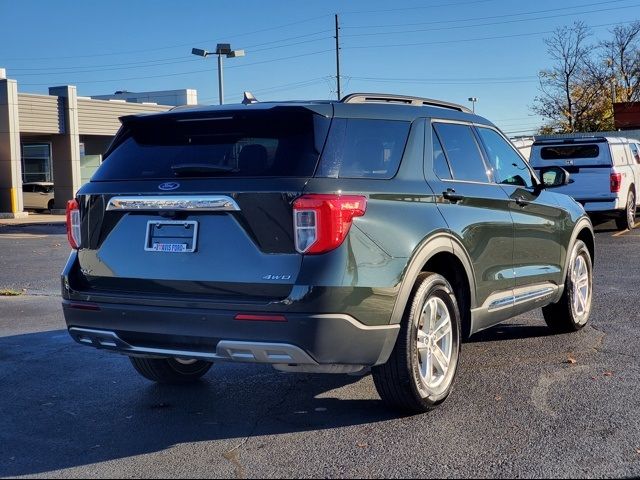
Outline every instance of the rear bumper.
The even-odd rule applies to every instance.
[[[215,310],[102,303],[98,304],[63,300],[63,312],[71,336],[81,344],[131,355],[142,355],[158,357],[178,357],[264,363],[279,365],[347,365],[370,366],[385,363],[392,351],[399,331],[399,325],[365,326],[347,314],[314,314],[284,313],[286,322],[242,321],[233,319],[238,312]]]
[[[618,210],[622,210],[625,206],[619,205],[618,199],[604,199],[588,198],[582,199],[576,198],[576,201],[583,205],[586,212],[593,213],[600,213],[613,212]]]

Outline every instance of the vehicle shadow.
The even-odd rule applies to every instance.
[[[0,417],[4,426],[0,431],[0,477],[36,474],[161,451],[174,445],[216,440],[229,440],[221,448],[221,455],[255,436],[275,435],[374,423],[400,417],[385,408],[375,392],[371,379],[341,375],[296,375],[279,373],[270,367],[218,363],[202,381],[188,386],[163,386],[150,383],[138,376],[125,357],[78,346],[70,340],[64,330],[57,331],[0,338]],[[366,398],[362,398],[363,387],[358,382],[365,382]],[[340,388],[340,398],[331,392]]]
[[[545,325],[532,325],[517,323],[501,324],[480,332],[463,342],[468,344],[511,340],[519,340],[531,338],[540,338],[555,335],[557,335]]]

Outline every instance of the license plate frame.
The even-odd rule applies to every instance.
[[[148,252],[165,253],[193,253],[197,250],[198,232],[198,222],[191,220],[149,220],[146,225],[146,230],[144,250]],[[170,227],[163,232],[166,235],[160,235],[156,234],[164,227]]]

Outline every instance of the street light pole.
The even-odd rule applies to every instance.
[[[476,97],[470,97],[469,96],[468,101],[472,102],[472,111],[475,115],[475,103],[477,102],[478,98]]]
[[[219,94],[219,104],[222,105],[224,104],[224,97],[223,74],[223,62],[222,55],[218,53],[218,72]]]
[[[206,58],[207,57],[214,54],[218,56],[218,73],[219,95],[220,106],[224,104],[224,91],[223,68],[223,56],[230,58],[242,57],[246,55],[244,50],[232,50],[230,44],[218,44],[215,52],[209,52],[202,49],[192,48],[192,54]]]

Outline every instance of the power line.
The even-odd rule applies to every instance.
[[[631,1],[629,0],[608,0],[606,1],[557,8],[509,14],[498,15],[482,17],[473,17],[465,19],[442,20],[426,22],[395,24],[375,25],[365,25],[345,26],[344,28],[354,29],[363,28],[384,28],[399,27],[429,25],[433,25],[447,23],[455,23],[482,20],[490,20],[500,18],[504,18],[515,17],[523,15],[528,15],[573,9],[614,3],[618,4],[625,1]]]
[[[102,71],[108,67],[131,66],[133,68],[159,65],[166,65],[170,63],[157,63],[160,62],[169,62],[179,60],[186,61],[184,55],[178,57],[174,57],[143,61],[130,62],[110,64],[84,65],[61,67],[16,68],[6,67],[13,72],[29,71],[46,72],[53,70],[65,70],[61,73],[77,73],[75,69],[85,69],[97,67],[99,68],[93,71]],[[273,44],[326,33],[330,33],[332,30],[324,30],[322,31],[280,39],[253,45],[245,46],[244,49],[251,49],[255,47]],[[199,61],[199,59],[192,58],[187,61]],[[252,52],[257,51],[263,51],[262,50],[252,50]],[[329,38],[328,36],[321,39]]]
[[[505,131],[503,132],[507,135],[519,134],[526,133],[530,133],[535,134],[535,132],[539,129],[537,128],[532,128],[530,129],[521,130],[513,131]]]
[[[30,57],[6,58],[5,60],[11,61],[53,60],[81,58],[91,58],[105,56],[114,56],[163,50],[181,47],[190,46],[197,43],[206,43],[211,40],[202,40],[198,41],[154,48],[104,53],[95,53],[84,55],[61,56],[51,57]],[[273,30],[277,30],[288,27],[310,22],[322,18],[326,18],[331,15],[325,14],[281,25],[261,29],[242,33],[226,35],[226,37],[233,39],[240,37],[253,35],[255,34]],[[224,37],[221,34],[220,38]]]
[[[535,76],[517,77],[490,77],[466,78],[462,79],[458,78],[393,78],[367,77],[349,76],[350,79],[367,82],[388,83],[404,83],[427,84],[457,84],[464,85],[469,84],[473,85],[480,84],[525,83],[536,83]]]
[[[339,13],[342,14],[349,15],[354,14],[359,14],[382,13],[395,12],[416,10],[431,9],[452,6],[458,6],[475,4],[492,2],[497,0],[473,0],[464,2],[452,3],[439,4],[426,6],[414,7],[399,8],[379,10],[357,11],[343,11]]]
[[[174,65],[178,64],[199,62],[197,58],[191,59],[185,59],[182,56],[183,60],[177,60],[179,61],[157,63],[150,65],[127,66],[119,67],[109,67],[87,70],[78,70],[59,72],[46,73],[46,71],[39,72],[19,73],[15,75],[22,77],[25,76],[61,75],[78,74],[100,72],[118,70],[127,70],[143,68],[151,68],[159,66]]]
[[[406,30],[391,32],[382,32],[353,34],[345,34],[344,37],[361,37],[368,36],[391,35],[439,31],[457,29],[463,29],[477,27],[499,25],[527,22],[546,19],[589,14],[615,10],[632,8],[634,6],[624,6],[622,7],[613,7],[580,12],[578,13],[572,12],[547,16],[542,16],[530,18],[483,23],[468,25],[458,25],[427,28],[422,29]]]
[[[184,57],[177,57],[183,59],[169,62],[163,62],[141,65],[137,65],[133,64],[129,66],[116,67],[106,66],[103,68],[84,70],[71,70],[60,72],[47,73],[45,69],[38,72],[18,73],[15,75],[24,76],[60,75],[91,73],[118,70],[125,70],[145,68],[151,68],[161,66],[198,62],[200,60],[195,58],[191,59],[186,59]],[[257,50],[253,50],[252,53],[260,52],[266,50],[270,50],[313,42],[328,40],[333,37],[322,37],[324,38],[310,40],[268,48]]]
[[[328,77],[317,77],[317,78],[296,82],[268,87],[260,89],[249,89],[250,92],[254,94],[264,94],[275,93],[279,91],[288,90],[293,90],[325,82],[323,81]],[[202,101],[213,100],[213,98],[207,98]]]
[[[521,37],[541,35],[554,33],[553,29],[547,31],[543,31],[506,35],[470,38],[464,39],[456,39],[437,41],[423,42],[419,42],[396,44],[370,45],[349,46],[341,47],[344,49],[389,48],[393,48],[413,46],[419,46],[434,45],[480,41]],[[610,23],[589,26],[591,28],[595,28],[633,23],[635,20],[630,21]]]
[[[135,77],[111,79],[107,79],[83,81],[69,82],[71,84],[81,84],[102,83],[149,79],[171,77],[199,73],[210,72],[210,69],[202,69],[185,72],[179,72],[168,74]],[[285,57],[250,63],[226,67],[226,69],[247,67],[249,66],[286,60],[302,57],[316,55],[329,52],[333,52],[333,48],[328,50],[324,50]],[[50,83],[21,83],[21,85],[28,86],[46,86]]]
[[[321,38],[302,41],[283,45],[269,47],[265,48],[252,50],[249,52],[254,53],[271,50],[282,48],[285,48],[298,45],[310,43],[327,40],[334,38],[331,36],[326,36]]]
[[[329,29],[316,32],[307,34],[284,38],[284,39],[275,40],[252,45],[244,46],[244,49],[252,49],[256,47],[259,47],[267,45],[271,45],[275,43],[278,43],[291,40],[296,40],[300,38],[304,38],[317,35],[324,34],[333,32]]]
[[[71,70],[98,67],[104,67],[127,66],[131,65],[132,66],[144,64],[152,64],[158,62],[170,61],[184,59],[184,55],[181,56],[143,61],[130,62],[110,64],[85,65],[79,66],[57,67],[20,68],[14,68],[7,66],[6,68],[11,70],[11,72],[32,71]],[[193,61],[199,61],[195,57]],[[72,72],[62,72],[65,73],[74,73]]]

